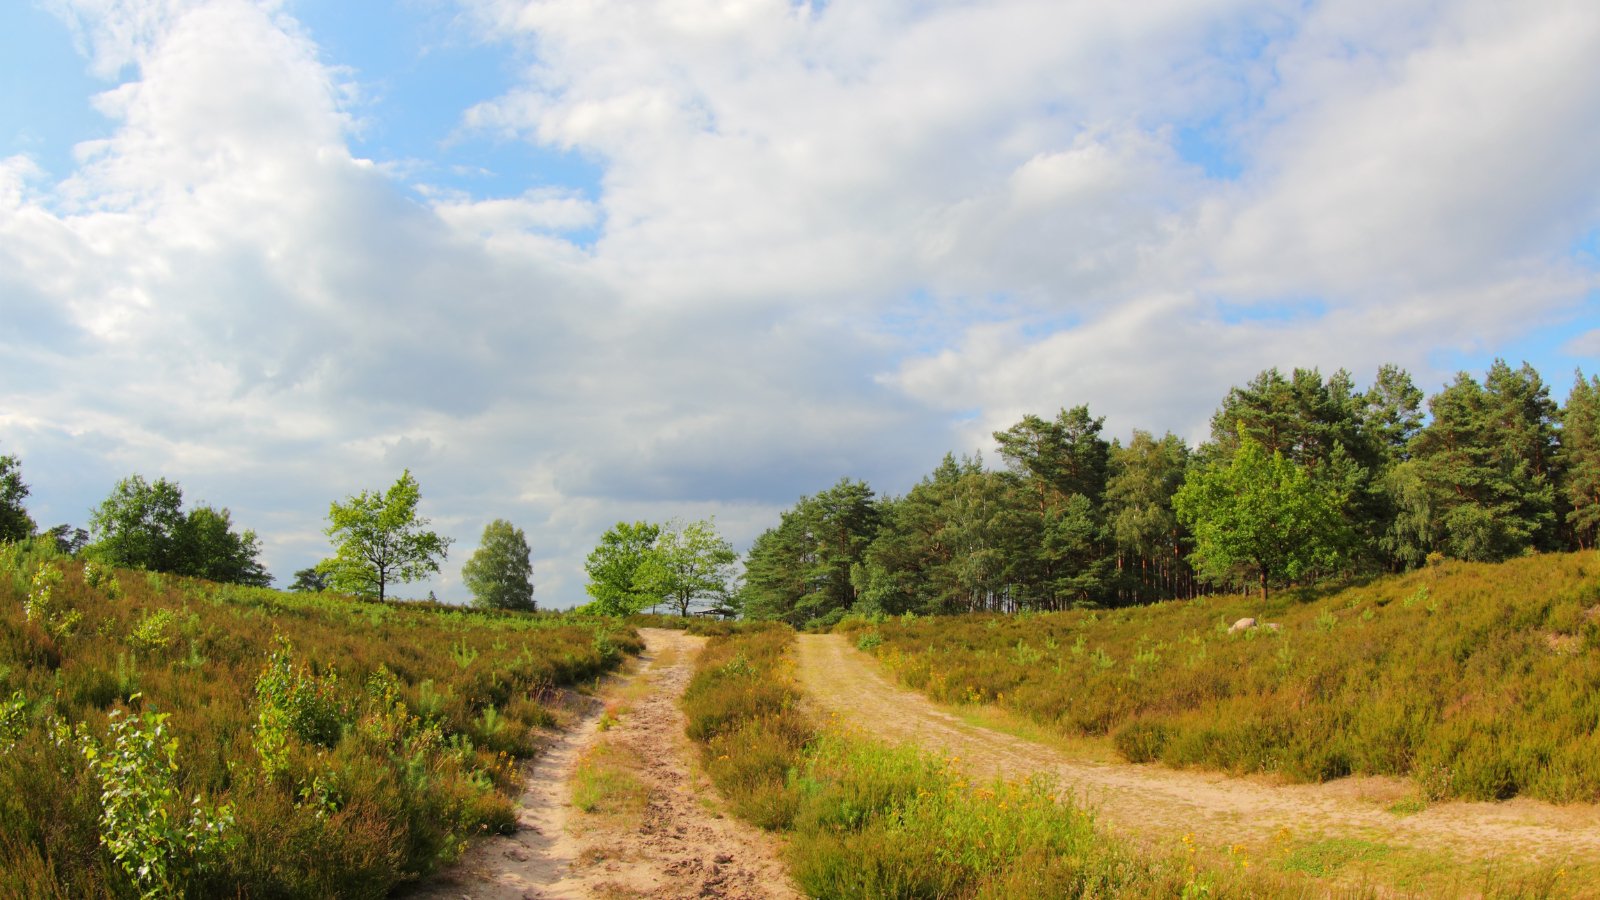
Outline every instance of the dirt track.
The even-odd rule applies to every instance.
[[[967,723],[893,680],[874,660],[836,635],[803,635],[799,637],[798,674],[805,689],[821,707],[868,734],[889,742],[912,743],[953,756],[977,778],[1020,777],[1038,772],[1055,774],[1061,784],[1097,809],[1100,821],[1148,846],[1170,850],[1188,833],[1214,842],[1265,848],[1293,840],[1353,838],[1420,850],[1446,858],[1583,864],[1600,856],[1600,810],[1592,806],[1559,807],[1522,798],[1505,803],[1444,803],[1410,815],[1397,815],[1387,807],[1413,794],[1410,783],[1395,779],[1349,778],[1321,785],[1284,784],[1272,779],[1173,770],[1155,765],[1085,762],[1054,748]]]
[[[606,690],[608,698],[627,693],[626,710],[609,730],[599,731],[600,703],[545,754],[531,770],[519,813],[520,830],[514,835],[490,839],[473,846],[459,865],[410,898],[496,900],[591,898],[728,898],[732,900],[785,900],[796,897],[774,852],[773,841],[758,830],[717,812],[710,785],[695,769],[677,702],[689,680],[694,657],[704,639],[669,630],[642,629],[646,645],[641,671]],[[571,777],[583,755],[601,741],[619,748],[619,755],[640,762],[631,772],[647,793],[642,815],[633,820],[584,815],[571,808]]]

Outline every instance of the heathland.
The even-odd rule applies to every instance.
[[[66,558],[47,537],[0,546],[0,895],[24,897],[179,896],[378,897],[453,860],[470,836],[512,827],[522,759],[538,751],[540,733],[561,717],[561,687],[596,679],[640,646],[635,632],[617,620],[467,610],[436,605],[365,602],[338,594],[291,593],[97,565]]]

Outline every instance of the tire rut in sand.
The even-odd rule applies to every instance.
[[[759,830],[715,811],[711,786],[695,766],[678,702],[691,676],[694,657],[705,639],[665,629],[640,629],[646,644],[640,671],[613,684],[603,696],[626,708],[603,732],[599,726],[604,705],[600,702],[533,765],[519,809],[520,830],[514,835],[491,838],[474,845],[455,868],[408,897],[436,900],[467,898],[474,900],[565,900],[581,898],[727,898],[731,900],[798,899],[776,854],[774,841]],[[643,794],[642,810],[627,816],[588,815],[571,806],[573,777],[586,756],[610,749],[609,758],[629,761],[623,776]]]

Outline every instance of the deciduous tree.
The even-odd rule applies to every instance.
[[[1288,459],[1281,450],[1270,453],[1252,437],[1243,434],[1231,459],[1217,460],[1191,472],[1173,500],[1177,517],[1194,533],[1195,547],[1190,559],[1200,573],[1213,581],[1226,582],[1247,574],[1254,577],[1264,601],[1271,585],[1297,580],[1315,570],[1336,568],[1343,562],[1352,536],[1340,512],[1344,501],[1335,484],[1314,477],[1310,471]]]
[[[474,595],[474,604],[488,608],[532,611],[536,609],[530,551],[524,532],[505,520],[496,519],[485,527],[479,547],[463,567],[463,580]]]
[[[334,543],[335,555],[319,564],[318,570],[327,574],[333,588],[360,596],[386,599],[388,585],[413,581],[440,571],[440,563],[446,559],[451,540],[426,529],[430,521],[416,512],[421,497],[418,483],[407,469],[385,493],[367,491],[330,504],[326,534]]]
[[[652,587],[641,572],[649,559],[661,534],[661,526],[639,520],[633,523],[619,522],[603,534],[598,544],[586,559],[585,567],[589,580],[585,588],[600,613],[612,615],[631,615],[662,601],[659,595],[651,593]]]
[[[105,501],[91,513],[91,530],[95,538],[89,552],[108,564],[255,586],[269,586],[271,578],[259,561],[260,546],[256,534],[251,530],[235,531],[229,510],[202,504],[184,514],[182,490],[176,483],[161,477],[151,484],[137,473],[119,482]]]
[[[729,600],[732,585],[733,569],[738,557],[730,544],[718,534],[712,521],[701,520],[683,524],[673,523],[663,530],[648,555],[640,573],[648,593],[679,612],[679,616],[687,616],[696,603],[724,604]]]

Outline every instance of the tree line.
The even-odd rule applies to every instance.
[[[260,561],[261,544],[253,530],[235,530],[229,509],[200,504],[185,512],[181,486],[163,477],[150,482],[137,473],[121,480],[91,515],[88,530],[62,525],[40,532],[23,504],[30,491],[21,477],[20,462],[15,455],[0,455],[0,543],[44,538],[55,542],[62,553],[84,556],[107,565],[195,577],[223,583],[268,587],[274,581]],[[407,469],[387,491],[365,491],[330,504],[327,533],[335,553],[315,566],[297,571],[290,590],[334,590],[383,601],[392,585],[414,581],[440,571],[452,541],[428,529],[429,520],[418,513],[421,488]],[[478,607],[536,610],[530,551],[522,530],[498,518],[486,526],[479,548],[462,568],[462,576]]]
[[[950,456],[902,497],[878,497],[866,483],[849,479],[801,500],[755,541],[746,559],[740,603],[746,616],[817,626],[850,612],[943,613],[1109,607],[1187,597],[1214,590],[1258,589],[1331,577],[1407,570],[1441,558],[1495,561],[1526,553],[1594,547],[1600,523],[1600,377],[1578,376],[1564,406],[1558,407],[1537,371],[1496,360],[1481,381],[1464,372],[1427,401],[1405,370],[1385,364],[1364,392],[1343,369],[1324,379],[1317,369],[1267,370],[1226,394],[1211,420],[1210,439],[1194,448],[1175,435],[1135,430],[1126,444],[1103,436],[1103,421],[1083,405],[1061,410],[1052,420],[1029,414],[995,436],[1004,467],[992,470],[978,457]]]

